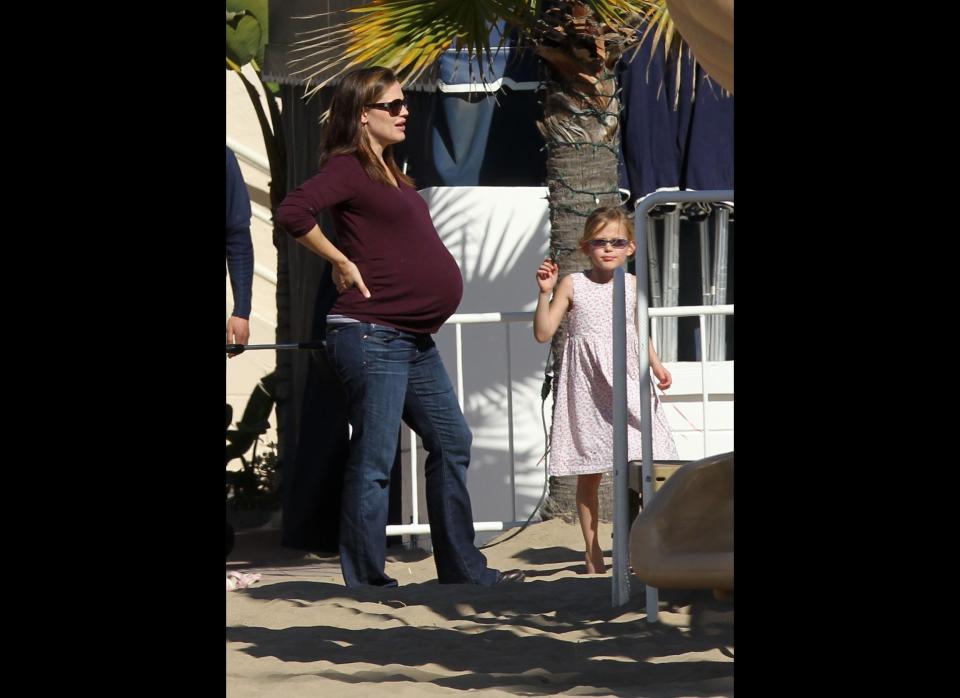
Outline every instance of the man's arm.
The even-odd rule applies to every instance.
[[[234,300],[234,309],[227,325],[227,343],[246,344],[249,339],[249,316],[251,311],[254,256],[250,227],[251,209],[248,194],[235,156],[228,148],[226,152],[227,174],[226,253],[227,264]]]

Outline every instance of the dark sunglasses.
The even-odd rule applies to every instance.
[[[395,117],[400,115],[403,108],[407,106],[405,99],[396,99],[389,102],[374,103],[365,105],[366,108],[371,108],[383,110],[389,112],[390,116]]]
[[[621,238],[611,240],[599,238],[600,239],[592,239],[586,242],[588,245],[594,249],[598,249],[606,247],[608,244],[614,248],[619,249],[623,249],[629,244],[629,240]]]

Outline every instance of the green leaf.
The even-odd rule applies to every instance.
[[[268,0],[226,0],[227,26],[227,57],[242,66],[254,59],[259,66],[263,64],[264,54],[269,35],[268,28]]]
[[[235,21],[235,26],[226,25],[226,56],[242,67],[257,56],[262,34],[259,22],[251,16],[245,14]]]

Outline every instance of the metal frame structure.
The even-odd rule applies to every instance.
[[[614,608],[629,602],[629,550],[628,491],[629,481],[627,452],[626,332],[625,273],[622,267],[615,272],[613,313],[614,439],[614,494],[612,600]],[[637,290],[637,304],[642,446],[642,494],[644,502],[649,503],[654,496],[652,438],[648,344],[650,315],[647,298],[649,283],[647,213],[656,205],[667,203],[706,202],[733,202],[734,190],[715,190],[711,191],[657,192],[637,201],[635,210]],[[657,622],[659,597],[657,589],[646,584],[646,606],[648,622]],[[698,313],[701,317],[701,346],[705,348],[706,313]],[[701,349],[701,358],[705,361],[707,352]],[[706,421],[706,403],[703,416]]]

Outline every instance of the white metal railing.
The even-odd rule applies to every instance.
[[[499,531],[524,523],[517,520],[516,507],[515,458],[513,422],[513,394],[510,337],[510,324],[520,322],[532,322],[535,314],[531,312],[479,313],[454,314],[445,322],[455,327],[455,371],[458,402],[462,413],[464,409],[463,369],[462,348],[462,324],[503,324],[505,329],[507,372],[507,402],[508,444],[510,459],[510,482],[512,521],[474,521],[474,531]],[[418,493],[419,480],[418,469],[417,436],[413,429],[409,429],[410,447],[410,461],[409,478],[411,497],[411,522],[407,524],[394,524],[386,526],[386,535],[407,535],[430,534],[429,524],[420,524]]]
[[[256,167],[266,174],[270,175],[270,169],[269,160],[258,152],[242,144],[228,136],[226,139],[226,144],[234,153],[239,158]]]
[[[253,216],[272,226],[273,223],[272,218],[272,214],[268,208],[251,200],[251,208]]]
[[[629,530],[627,511],[628,474],[627,469],[628,444],[626,402],[625,328],[622,321],[625,301],[625,274],[618,268],[614,278],[614,308],[612,316],[614,324],[613,361],[613,422],[614,490],[612,598],[614,608],[629,601],[629,561],[627,541]],[[650,401],[650,388],[646,374],[649,366],[647,351],[649,322],[648,283],[651,275],[648,266],[648,214],[652,207],[662,203],[711,202],[733,202],[734,190],[706,190],[708,191],[656,192],[637,200],[635,210],[637,250],[636,265],[637,269],[636,304],[640,348],[640,368],[642,497],[646,506],[653,500],[654,465],[653,461]],[[655,587],[646,584],[646,601],[647,623],[658,622],[658,593]],[[700,326],[701,361],[709,355],[705,344],[705,318],[701,317]],[[705,375],[701,375],[704,406],[705,438],[707,413]]]
[[[275,286],[278,284],[276,272],[266,267],[265,265],[255,262],[254,269],[255,275],[259,276]]]
[[[454,314],[446,322],[455,327],[455,380],[459,406],[464,411],[462,326],[468,324],[503,324],[505,329],[507,372],[507,401],[508,447],[510,459],[510,485],[513,521],[474,521],[474,531],[500,531],[523,523],[517,520],[516,503],[515,458],[513,422],[513,391],[511,367],[510,324],[534,321],[534,311],[523,312],[487,313],[472,313]],[[734,314],[734,305],[724,305],[658,307],[649,309],[649,317],[681,317],[698,316],[700,320],[701,372],[701,396],[703,407],[704,455],[706,455],[708,423],[707,412],[708,395],[706,378],[707,374],[707,356],[704,344],[707,337],[705,330],[707,316]],[[410,450],[409,484],[411,495],[411,522],[407,524],[391,524],[386,527],[386,535],[409,535],[430,534],[429,524],[420,523],[418,493],[419,480],[418,467],[417,434],[409,428]]]
[[[703,436],[702,445],[702,456],[705,457],[709,454],[708,441],[709,430],[708,423],[707,359],[707,351],[709,340],[706,330],[708,316],[725,316],[734,314],[734,307],[731,303],[723,305],[662,307],[648,308],[650,318],[663,317],[681,317],[698,316],[700,331],[698,341],[700,352],[701,375],[702,425]],[[653,336],[654,347],[658,346],[659,339],[654,331]]]

